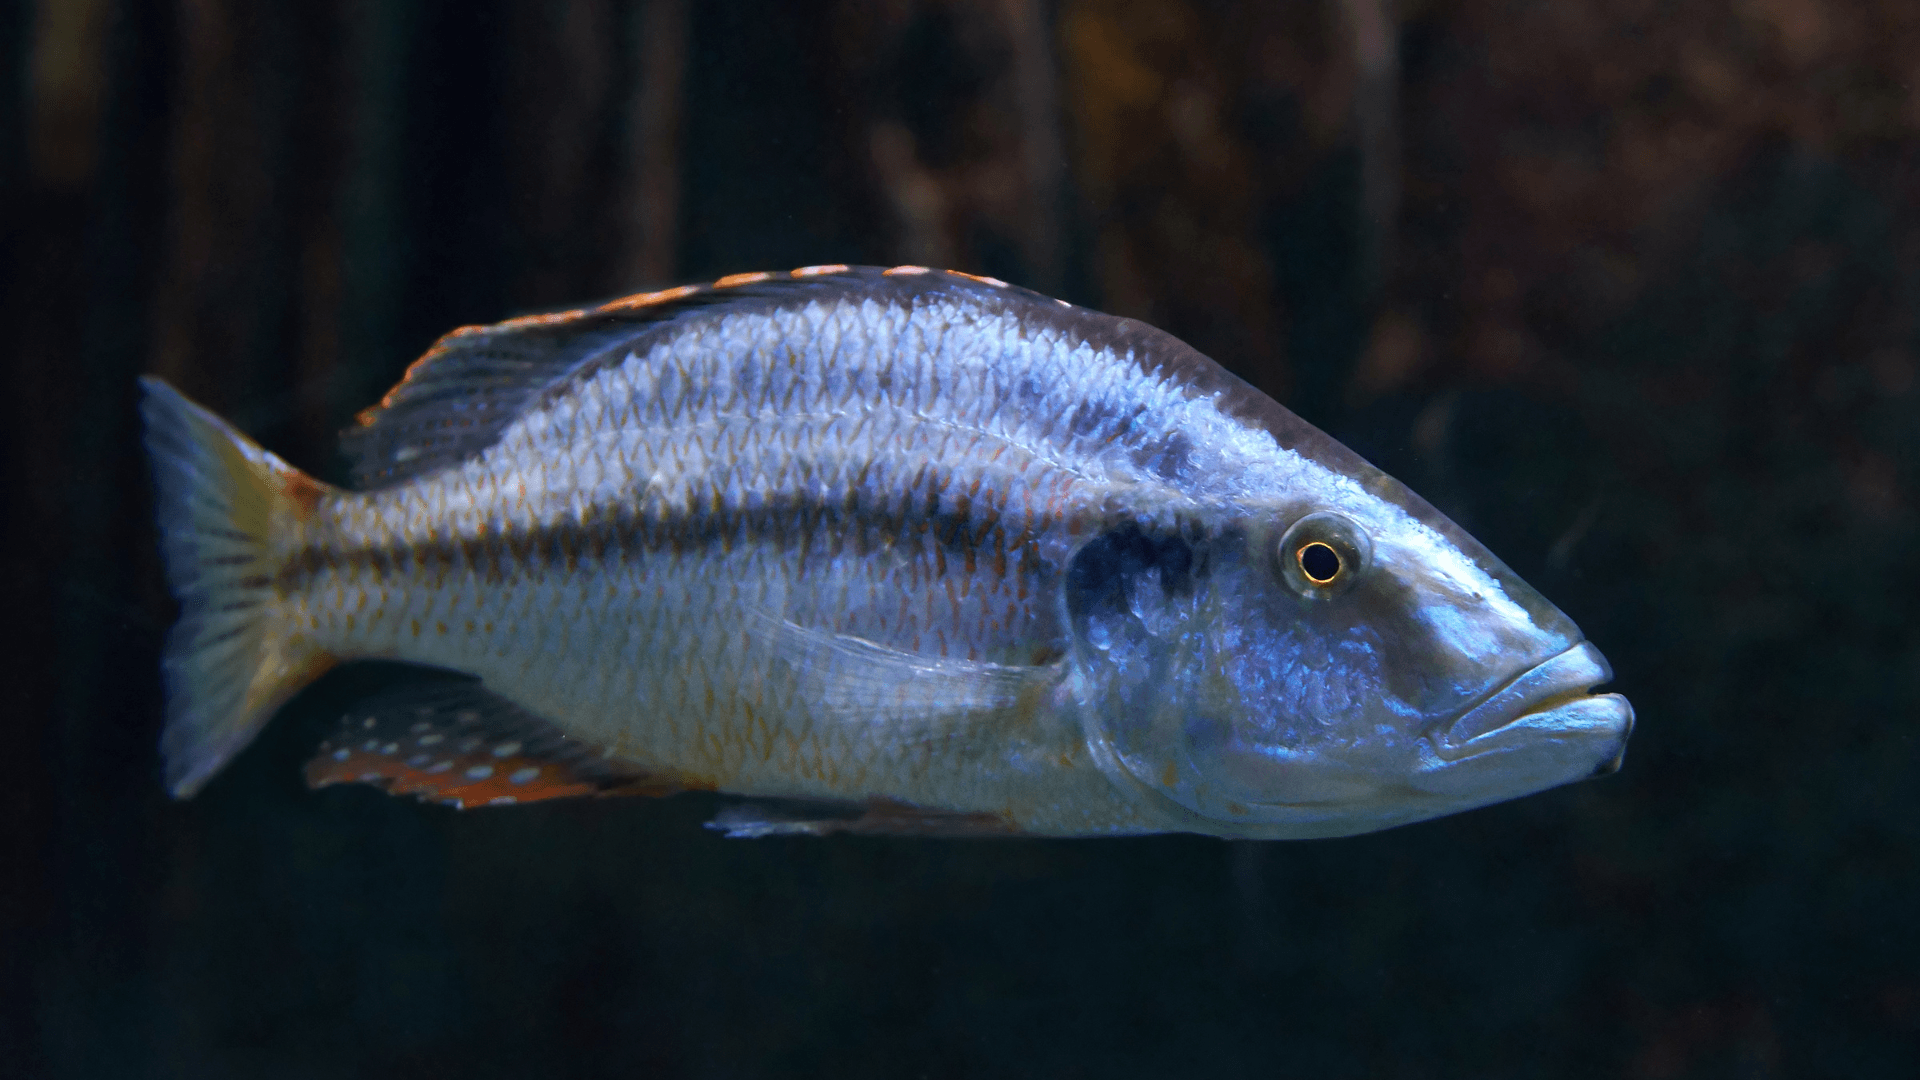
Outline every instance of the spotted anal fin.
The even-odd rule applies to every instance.
[[[314,788],[340,783],[367,783],[397,795],[412,795],[462,808],[525,803],[557,798],[615,795],[666,795],[711,785],[653,773],[606,755],[601,747],[563,734],[554,724],[473,682],[439,682],[393,690],[362,702],[342,717],[342,731],[324,742],[306,768],[307,783]]]
[[[841,833],[852,835],[919,837],[1004,837],[1020,835],[1019,827],[1001,815],[985,812],[964,812],[923,808],[889,799],[872,799],[863,803],[809,800],[757,799],[725,807],[706,827],[723,832],[729,838],[757,838],[798,835],[823,836]]]

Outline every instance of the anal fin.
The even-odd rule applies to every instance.
[[[564,734],[553,724],[474,681],[437,681],[394,689],[359,703],[343,717],[341,733],[323,742],[306,767],[306,783],[315,788],[341,783],[368,783],[400,796],[409,794],[461,808],[525,803],[557,798],[614,795],[665,795],[712,786],[682,777],[659,775],[606,755],[600,747]]]

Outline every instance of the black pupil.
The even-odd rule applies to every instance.
[[[1307,577],[1317,584],[1323,584],[1332,580],[1340,572],[1341,564],[1338,554],[1329,546],[1323,543],[1311,543],[1300,549],[1298,555],[1300,564]]]

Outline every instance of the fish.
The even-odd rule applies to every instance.
[[[335,488],[289,465],[158,378],[145,377],[142,401],[164,570],[181,612],[163,647],[165,785],[179,799],[198,792],[300,690],[343,662],[392,661],[408,676],[353,703],[305,769],[310,786],[355,783],[466,809],[574,797],[721,792],[713,827],[730,835],[1113,836],[1176,832],[1268,840],[1352,835],[1437,817],[1618,770],[1635,717],[1603,656],[1568,617],[1428,502],[1189,345],[1158,329],[959,271],[832,265],[748,274],[447,333],[341,439],[353,482]]]

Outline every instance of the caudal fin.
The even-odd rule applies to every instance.
[[[175,797],[190,797],[252,739],[280,705],[335,662],[278,619],[274,607],[272,540],[277,530],[306,515],[327,489],[265,450],[158,378],[144,377],[142,409],[157,491],[157,514],[168,584],[181,607],[180,619],[169,634],[162,659],[168,711],[161,743],[167,786]]]

